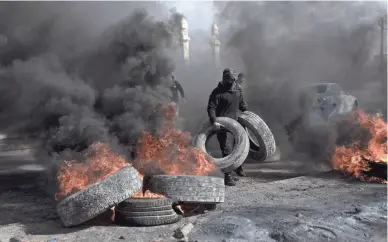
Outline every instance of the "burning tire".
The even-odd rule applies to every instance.
[[[130,198],[126,200],[117,205],[116,208],[117,210],[126,211],[135,211],[142,212],[146,211],[163,210],[167,207],[167,209],[171,209],[172,207],[173,202],[171,199],[165,198]]]
[[[225,189],[224,180],[220,178],[207,176],[183,176],[161,175],[151,176],[149,183],[149,187],[150,191],[161,194],[172,199],[176,201],[182,202],[193,203],[207,203],[211,204],[224,202],[225,194]]]
[[[257,115],[251,112],[247,111],[239,115],[238,121],[247,131],[250,143],[249,157],[255,160],[259,161],[263,161],[269,158],[274,156],[276,152],[276,143],[273,135],[271,131],[265,122]]]
[[[92,219],[106,211],[108,209],[130,197],[141,189],[142,185],[142,182],[138,174],[137,170],[130,166],[121,169],[115,173],[93,184],[88,186],[84,189],[73,194],[65,198],[57,204],[57,211],[64,225],[67,227],[78,225]]]
[[[226,172],[230,172],[234,170],[241,165],[242,165],[248,156],[249,150],[249,139],[247,133],[241,125],[236,121],[230,118],[224,117],[216,117],[216,122],[220,123],[223,128],[232,133],[234,137],[235,143],[234,147],[232,151],[228,156],[221,158],[213,158],[215,165],[223,171]],[[195,146],[199,148],[203,152],[209,155],[206,149],[206,142],[208,138],[220,131],[217,130],[207,121],[202,127],[199,133],[196,137],[194,141]]]
[[[130,198],[121,203],[116,207],[115,211],[115,223],[124,225],[145,226],[151,226],[167,224],[177,222],[182,218],[173,210],[172,205],[173,201],[169,199],[165,198]]]

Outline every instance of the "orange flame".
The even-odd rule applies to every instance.
[[[163,195],[155,193],[153,193],[148,190],[147,189],[144,193],[142,190],[131,196],[133,198],[160,198],[164,197]]]
[[[138,142],[137,153],[137,158],[134,163],[139,172],[139,175],[142,180],[147,165],[153,169],[157,169],[162,171],[166,174],[180,174],[203,175],[207,174],[215,170],[212,159],[196,148],[190,146],[189,143],[191,139],[190,134],[173,128],[173,122],[175,118],[175,111],[173,105],[169,105],[161,110],[165,119],[163,126],[163,134],[159,137],[155,137],[144,131]],[[107,145],[100,142],[95,142],[89,147],[83,162],[71,161],[66,161],[60,167],[58,173],[58,191],[55,195],[55,199],[59,199],[65,196],[68,196],[110,175],[124,167],[130,165],[125,158],[114,153]],[[136,198],[152,198],[163,197],[163,195],[157,194],[142,189],[131,197]]]
[[[137,149],[137,157],[134,163],[135,166],[139,168],[140,172],[144,174],[145,171],[142,169],[148,168],[160,171],[165,174],[176,175],[180,174],[189,175],[205,175],[215,170],[215,167],[212,158],[208,156],[195,147],[190,145],[191,138],[190,134],[173,128],[173,122],[175,118],[174,106],[170,104],[166,108],[162,110],[166,121],[163,125],[163,133],[158,137],[153,137],[149,132],[143,132],[143,133],[138,142]]]
[[[106,144],[100,142],[96,142],[91,145],[84,156],[85,160],[81,163],[74,160],[70,161],[66,161],[59,168],[57,180],[58,180],[58,191],[55,195],[55,199],[57,200],[62,197],[67,196],[85,188],[85,187],[98,181],[116,172],[123,167],[131,165],[122,157],[112,152]]]
[[[349,147],[341,146],[336,147],[335,151],[331,159],[332,164],[334,169],[338,170],[356,177],[363,181],[386,183],[388,182],[384,179],[376,177],[367,177],[364,173],[370,170],[369,162],[382,163],[388,163],[387,148],[387,125],[379,114],[377,115],[368,115],[361,111],[357,111],[354,116],[360,127],[366,129],[371,136],[367,145],[362,146],[358,140],[354,141]]]

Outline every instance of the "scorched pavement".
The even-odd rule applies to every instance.
[[[194,227],[188,237],[190,241],[319,241],[385,241],[387,237],[387,186],[383,184],[365,183],[343,176],[335,172],[316,172],[312,174],[298,173],[293,168],[279,172],[282,162],[274,164],[272,170],[269,164],[255,165],[247,165],[246,169],[249,177],[240,179],[236,187],[227,187],[225,203],[218,205],[216,210],[199,215],[185,218],[177,224],[153,227],[120,227],[110,223],[110,213],[101,216],[85,225],[74,228],[63,228],[59,218],[56,214],[54,200],[46,195],[43,179],[44,175],[26,171],[15,174],[1,174],[0,181],[0,241],[6,242],[13,238],[28,242],[53,241],[92,241],[172,241],[173,231],[184,223],[193,223]]]

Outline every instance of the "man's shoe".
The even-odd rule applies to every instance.
[[[224,182],[225,186],[235,186],[236,184],[235,180],[233,178],[230,174],[225,174]]]
[[[236,174],[241,177],[246,177],[246,173],[244,172],[242,168],[239,168],[235,170]]]

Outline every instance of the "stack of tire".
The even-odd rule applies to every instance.
[[[220,123],[222,127],[222,130],[217,130],[207,121],[203,124],[194,141],[194,145],[200,149],[203,152],[207,154],[206,145],[209,138],[218,132],[225,131],[229,132],[234,136],[235,144],[233,151],[227,157],[219,158],[213,158],[215,165],[223,171],[226,172],[231,172],[244,163],[248,157],[257,161],[263,161],[275,155],[276,149],[276,143],[273,135],[267,124],[257,115],[251,112],[247,111],[240,114],[237,121],[226,117],[220,117],[216,118],[216,122]]]
[[[115,206],[115,222],[119,224],[137,226],[153,226],[178,222],[182,218],[172,208],[173,204],[183,202],[205,204],[215,204],[224,202],[225,194],[225,187],[222,178],[203,176],[181,176],[159,175],[150,177],[146,184],[143,183],[136,169],[130,166],[128,166],[105,178],[59,201],[57,205],[57,211],[65,227],[70,227],[82,224],[94,218]],[[166,198],[130,198],[142,188],[162,195]]]
[[[130,198],[118,204],[115,208],[115,222],[120,225],[139,226],[154,226],[173,223],[178,222],[182,217],[176,213],[172,207],[173,201],[167,198]]]
[[[213,205],[219,203],[224,202],[225,194],[225,188],[223,179],[208,176],[170,175],[158,175],[151,176],[147,182],[147,189],[155,193],[165,196],[165,198],[141,198],[137,199],[131,198],[124,201],[117,205],[115,209],[115,221],[117,224],[133,226],[154,226],[174,223],[179,221],[183,217],[176,213],[172,207],[172,204],[186,203],[205,204],[209,204]]]

